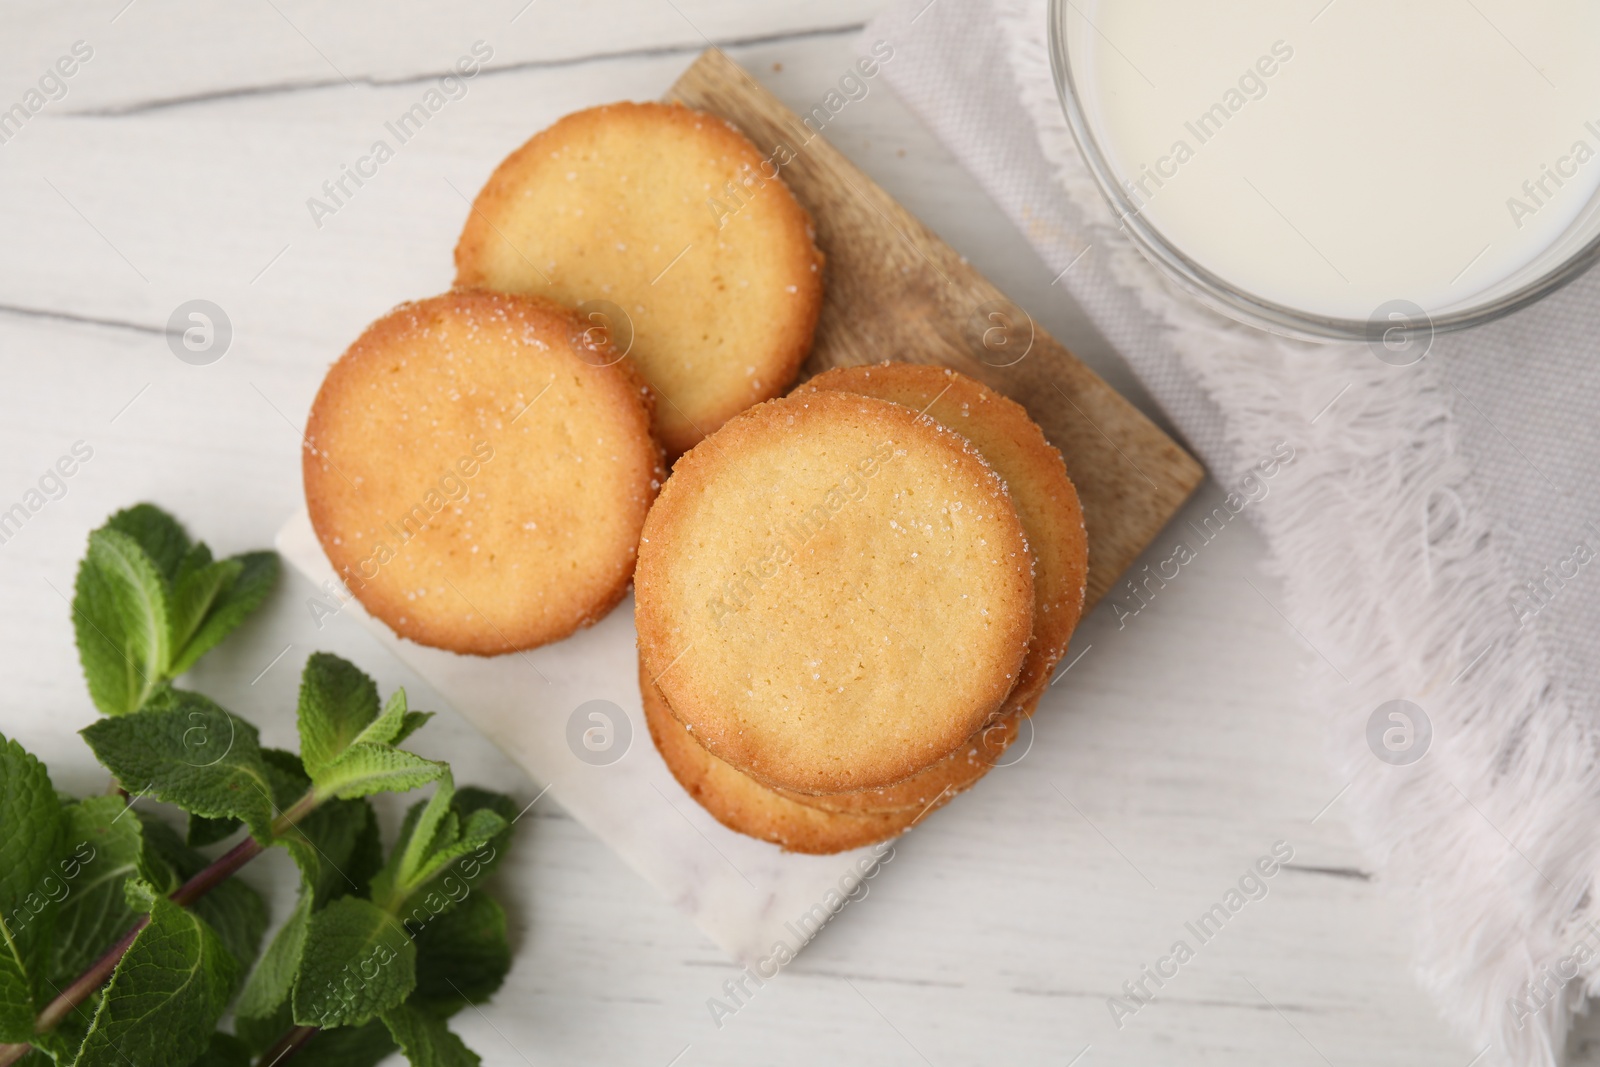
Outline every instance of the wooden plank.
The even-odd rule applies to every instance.
[[[394,0],[386,4],[329,4],[314,0],[275,0],[271,3],[205,5],[177,18],[159,2],[116,0],[25,1],[7,6],[6,32],[0,35],[0,69],[9,72],[4,97],[8,108],[77,40],[93,48],[93,57],[69,80],[66,97],[51,101],[43,114],[126,113],[193,103],[277,95],[318,86],[339,91],[399,84],[431,84],[481,41],[493,53],[483,64],[485,73],[501,75],[542,67],[571,70],[597,59],[621,62],[682,52],[685,62],[709,41],[723,47],[858,30],[876,6],[855,0],[813,0],[805,5],[752,3],[748,0],[607,0],[605,4],[531,2],[527,0]]]
[[[1199,463],[1046,332],[968,263],[725,54],[710,48],[676,81],[666,98],[713,113],[737,126],[780,168],[784,180],[815,220],[818,243],[827,256],[826,298],[805,376],[828,368],[890,359],[944,365],[977,379],[1022,404],[1064,456],[1082,500],[1090,543],[1089,606],[1102,597],[1167,522],[1204,477]]]

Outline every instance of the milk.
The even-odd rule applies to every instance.
[[[1066,19],[1069,58],[1084,117],[1136,208],[1177,250],[1237,289],[1313,314],[1364,321],[1387,302],[1405,299],[1435,315],[1512,289],[1538,275],[1600,228],[1600,213],[1590,203],[1600,185],[1600,4],[1578,0],[1307,0],[1290,5],[1266,0],[1071,0]]]

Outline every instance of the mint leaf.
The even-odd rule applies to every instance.
[[[492,898],[482,891],[471,893],[461,904],[418,929],[408,924],[417,942],[417,988],[409,1003],[439,1018],[445,1018],[469,1004],[483,1003],[499,989],[511,967],[511,954],[505,910]]]
[[[270,841],[274,813],[271,777],[261,757],[257,729],[199,694],[176,692],[161,708],[100,720],[81,731],[97,758],[130,790],[177,805],[194,814],[215,818],[241,818],[259,840]]]
[[[169,585],[158,565],[135,538],[109,525],[91,533],[88,551],[78,570],[73,607],[74,626],[82,665],[91,697],[99,710],[106,715],[124,715],[138,709],[163,682],[170,654]]]
[[[211,565],[214,559],[208,545],[202,542],[193,545],[183,557],[175,571],[168,575],[171,586],[175,589],[188,580],[195,573]]]
[[[191,1062],[187,1067],[250,1067],[250,1051],[244,1043],[232,1035],[219,1031],[211,1033],[209,1047],[199,1058]]]
[[[482,1061],[457,1036],[450,1032],[444,1023],[407,1006],[403,1005],[384,1012],[381,1018],[413,1067],[479,1067]]]
[[[431,859],[427,868],[411,882],[401,887],[402,899],[396,906],[408,930],[415,933],[429,925],[434,918],[449,911],[486,878],[498,861],[503,841],[492,831],[485,835],[464,833],[457,842]]]
[[[56,1058],[36,1045],[26,1053],[17,1062],[20,1067],[52,1067],[57,1062]]]
[[[402,792],[417,788],[436,779],[448,769],[444,764],[427,760],[406,751],[383,746],[363,744],[349,747],[337,762],[314,778],[317,789],[322,793],[340,798],[351,799],[388,791]]]
[[[375,1020],[358,1027],[345,1027],[320,1031],[292,1060],[292,1067],[374,1067],[398,1049],[382,1021]]]
[[[141,877],[144,844],[141,823],[119,796],[93,796],[66,806],[67,830],[60,867],[68,892],[60,906],[52,943],[51,979],[61,987],[76,978],[137,921],[139,915],[126,902],[124,887],[128,879]]]
[[[513,799],[505,794],[474,786],[468,786],[460,789],[451,800],[452,809],[465,827],[477,828],[489,825],[484,821],[491,814],[498,818],[498,824],[502,829],[489,840],[500,850],[509,843],[513,824],[520,814],[519,806]],[[493,866],[498,864],[498,854],[494,859],[485,860]],[[472,834],[478,833],[478,829],[471,829]],[[470,831],[463,830],[464,836]]]
[[[497,867],[510,842],[512,822],[517,818],[517,806],[508,796],[471,785],[460,790],[451,800],[451,809],[462,826],[459,841],[466,843],[464,848],[457,844],[454,857],[441,865],[431,879],[412,895],[424,897],[431,892],[439,892],[448,897],[460,895],[459,885],[476,886]]]
[[[174,645],[174,656],[167,674],[176,677],[188,671],[201,656],[219,643],[264,602],[276,581],[279,571],[278,557],[270,550],[236,555],[211,566],[226,569],[232,578],[220,585],[203,618],[183,646]]]
[[[484,877],[500,857],[494,845],[509,825],[497,812],[480,810],[470,814],[450,841],[440,843],[417,874],[414,880],[427,886],[430,879],[447,877],[454,869],[469,885]],[[459,815],[453,813],[452,821],[459,819]]]
[[[305,774],[299,759],[294,753],[280,749],[267,748],[259,750],[271,784],[272,805],[277,812],[285,811],[296,803],[310,788],[310,780]],[[190,813],[188,822],[187,839],[189,846],[200,847],[224,839],[242,824],[238,819],[210,819]]]
[[[454,794],[453,777],[446,768],[434,793],[428,800],[415,803],[408,810],[388,860],[374,880],[372,896],[378,904],[396,914],[403,912],[408,896],[421,883],[417,875],[432,850],[442,824],[451,819],[450,804]],[[447,833],[456,834],[459,824],[457,819],[456,825],[445,827]]]
[[[395,880],[398,885],[421,883],[420,875],[434,854],[459,838],[459,818],[449,809],[455,793],[453,776],[447,771],[441,778],[435,792],[418,810],[415,804],[412,810],[418,812],[415,819],[408,817],[394,851],[399,857]]]
[[[431,712],[408,711],[406,694],[403,688],[399,688],[392,694],[379,715],[353,738],[346,753],[363,745],[392,746],[407,738],[435,715]]]
[[[313,781],[320,782],[321,777],[378,716],[378,696],[375,682],[351,663],[333,655],[319,652],[310,656],[303,672],[298,711],[298,726],[301,743],[301,758]]]
[[[394,743],[407,717],[407,701],[403,687],[395,691],[384,705],[380,714],[358,734],[352,739],[351,744],[360,744],[389,745]]]
[[[264,1019],[284,1001],[298,964],[305,924],[311,913],[348,894],[366,894],[371,878],[383,861],[376,815],[368,801],[328,801],[279,838],[296,862],[302,873],[302,894],[294,914],[268,951],[275,954],[277,973],[268,972],[251,978],[255,991],[250,994],[248,1011],[241,1006],[241,1013]]]
[[[272,783],[272,792],[275,805],[281,809],[289,808],[311,788],[311,782],[298,756],[294,753],[284,749],[266,748],[261,750],[262,758],[267,767]]]
[[[170,675],[176,676],[188,668],[186,663],[182,668],[177,663],[185,658],[187,648],[219,595],[236,581],[244,566],[239,560],[225,560],[218,562],[207,562],[191,568],[186,565],[183,573],[173,585],[170,616],[170,648],[175,653]],[[190,553],[191,558],[210,555],[209,550],[202,544]],[[197,653],[188,662],[198,659]]]
[[[368,800],[327,800],[284,836],[307,884],[311,888],[318,909],[345,894],[367,895],[372,878],[383,864],[382,847],[376,814]]]
[[[383,1010],[399,1004],[414,989],[416,949],[396,919],[370,902],[346,895],[311,917],[300,968],[293,993],[295,1024],[328,1027],[362,1024]]]
[[[271,782],[272,802],[276,811],[281,812],[292,806],[311,786],[296,755],[285,750],[266,748],[259,751]],[[212,819],[189,813],[186,843],[193,847],[203,847],[226,838],[242,824],[235,818]],[[165,705],[166,701],[158,696],[146,708]]]
[[[259,1049],[268,1046],[292,1021],[287,1006],[301,962],[312,911],[312,894],[304,891],[288,920],[275,937],[248,978],[236,1007],[236,1030],[253,1046]]]
[[[238,974],[238,965],[209,926],[199,916],[161,897],[147,883],[133,882],[128,887],[129,904],[150,911],[150,923],[140,932],[114,972],[75,1062],[75,1067],[161,1067],[189,1063],[207,1050],[211,1033],[224,1010]]]
[[[140,863],[142,877],[161,895],[169,895],[181,885],[185,879],[178,871],[187,866],[187,857],[200,855],[187,847],[178,832],[152,811],[132,808],[133,816],[140,821],[143,846]]]
[[[498,813],[508,826],[518,817],[519,811],[517,803],[508,795],[476,786],[460,787],[452,801],[452,807],[464,819],[479,810],[487,810]]]
[[[146,553],[162,575],[169,581],[174,578],[191,550],[189,537],[177,520],[157,506],[147,503],[142,503],[115,513],[107,522],[104,528],[115,530],[132,538]]]
[[[387,864],[373,881],[373,899],[403,918],[413,932],[433,917],[452,907],[497,864],[509,837],[510,818],[500,813],[513,807],[508,797],[472,787],[457,795],[447,769],[438,789],[428,801],[415,803],[408,812]]]
[[[242,825],[241,821],[235,818],[212,818],[191,814],[188,819],[185,840],[190,847],[204,847],[224,840]]]
[[[67,824],[45,766],[15,742],[0,736],[0,1042],[24,1042],[33,1031],[47,951],[62,883],[57,868]]]

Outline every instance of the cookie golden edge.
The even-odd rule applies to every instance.
[[[1029,528],[1028,517],[1019,510],[1034,553],[1036,598],[1034,633],[1019,681],[998,721],[980,731],[964,750],[898,785],[857,793],[818,796],[779,790],[793,800],[832,811],[894,811],[924,803],[947,787],[967,789],[991,769],[1018,735],[1022,719],[1032,716],[1081,617],[1087,574],[1087,539],[1078,498],[1063,459],[1020,405],[961,373],[939,366],[886,362],[826,370],[795,390],[838,389],[893,400],[895,395],[922,398],[915,406],[957,433],[962,431],[954,419],[938,419],[943,410],[935,401],[946,398],[973,416],[987,420],[992,433],[1004,435],[1030,465],[1028,476],[1037,480],[1055,506],[1052,520],[1043,530]],[[1053,556],[1060,569],[1062,589],[1043,589],[1042,563]],[[985,451],[996,471],[1012,485],[1019,479]]]
[[[971,788],[992,769],[1019,735],[1023,719],[1031,717],[1042,695],[1041,690],[1020,703],[1008,699],[1006,711],[971,737],[967,745],[925,771],[895,785],[851,793],[814,795],[779,789],[773,790],[787,799],[828,812],[868,814],[918,810],[942,795],[952,797]]]
[[[817,246],[815,222],[776,168],[770,179],[762,172],[768,158],[732,123],[713,114],[676,103],[620,101],[570,113],[535,135],[499,163],[475,198],[454,250],[456,288],[482,288],[488,285],[482,265],[488,243],[503,240],[492,220],[511,205],[525,173],[558,141],[570,135],[577,125],[605,120],[608,115],[626,112],[651,115],[658,121],[694,129],[717,142],[718,147],[757,172],[782,192],[774,207],[784,218],[792,237],[790,245],[803,251],[805,268],[792,277],[800,304],[794,321],[770,334],[772,353],[762,374],[771,384],[754,403],[782,396],[791,387],[811,349],[824,301],[826,254]],[[690,430],[677,434],[663,432],[657,420],[652,420],[669,460],[676,459],[752,404],[746,393],[735,399],[689,420]]]
[[[403,639],[460,654],[487,657],[532,649],[558,641],[600,621],[622,601],[634,579],[632,566],[603,594],[573,612],[566,624],[522,635],[497,635],[497,639],[425,640],[428,635],[413,621],[409,607],[363,581],[350,569],[355,564],[331,518],[331,495],[323,486],[330,476],[320,468],[325,455],[317,450],[319,435],[339,404],[339,393],[356,371],[348,361],[367,358],[404,339],[407,315],[421,309],[445,307],[458,311],[498,308],[576,339],[575,350],[586,336],[582,323],[568,308],[540,297],[498,293],[487,290],[458,288],[430,297],[398,304],[368,326],[329,369],[315,397],[306,424],[302,454],[302,482],[312,527],[326,556],[341,581],[368,612]],[[587,345],[597,358],[589,362],[573,352],[575,364],[609,387],[620,406],[638,413],[638,443],[651,472],[640,498],[638,524],[640,529],[667,475],[664,452],[649,428],[655,397],[640,374],[629,363],[609,357],[602,346]]]
[[[677,718],[694,730],[698,742],[719,759],[768,787],[813,795],[849,794],[896,785],[922,773],[961,749],[979,730],[1000,718],[1018,679],[1030,643],[1033,623],[1032,560],[1027,540],[1004,483],[969,440],[901,405],[844,391],[820,390],[803,395],[778,398],[746,410],[675,463],[671,478],[646,518],[635,582],[635,620],[640,652],[655,679],[667,675],[681,653],[672,646],[672,624],[654,610],[652,588],[657,579],[655,557],[670,545],[671,537],[665,535],[678,516],[677,496],[697,491],[702,466],[723,463],[727,455],[736,455],[748,434],[763,433],[790,415],[792,404],[812,404],[860,411],[862,404],[874,410],[875,416],[909,432],[927,435],[991,490],[995,507],[1011,515],[1016,524],[1026,590],[1026,610],[1018,612],[1005,644],[1017,649],[1015,660],[996,665],[986,698],[965,719],[964,724],[948,730],[922,754],[903,758],[885,767],[853,767],[854,774],[810,781],[784,780],[757,765],[768,762],[738,732],[717,729],[705,715],[697,714],[702,704],[676,676],[662,691]],[[688,707],[678,709],[676,702],[689,695]]]
[[[949,801],[953,793],[938,797],[923,808],[897,812],[856,814],[829,812],[795,802],[767,788],[718,759],[699,745],[674,715],[640,659],[639,683],[646,723],[657,750],[678,784],[710,815],[730,830],[774,844],[790,853],[832,854],[870,845],[898,836],[919,823],[929,812]]]
[[[793,395],[820,390],[839,390],[886,399],[885,392],[913,392],[930,400],[921,410],[955,433],[962,432],[957,419],[939,419],[941,401],[948,396],[949,403],[982,405],[983,415],[1030,466],[1030,476],[1045,486],[1053,510],[1052,523],[1065,535],[1060,543],[1051,543],[1040,530],[1026,530],[1035,558],[1036,598],[1034,628],[1027,657],[1007,710],[1026,707],[1031,715],[1081,620],[1086,596],[1090,552],[1081,501],[1062,455],[1022,405],[970,377],[952,369],[934,365],[885,361],[825,370],[795,388]],[[1038,563],[1049,553],[1063,573],[1065,588],[1052,595],[1040,584]],[[1002,465],[985,456],[1004,480],[1008,477]],[[1026,529],[1029,519],[1018,510]]]

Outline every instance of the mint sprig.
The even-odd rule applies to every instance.
[[[105,716],[125,715],[142,708],[151,697],[188,670],[264,601],[276,580],[279,567],[274,552],[252,552],[215,562],[205,543],[193,544],[179,522],[151,504],[141,504],[117,513],[90,535],[87,553],[78,570],[73,603],[73,618],[80,658],[92,700]]]
[[[80,800],[56,794],[45,767],[13,741],[0,737],[0,1067],[23,1060],[77,1067],[245,1067],[252,1062],[369,1067],[399,1048],[414,1064],[466,1067],[480,1062],[446,1026],[451,1014],[496,992],[511,965],[504,910],[481,886],[507,848],[515,809],[508,797],[469,787],[456,791],[448,766],[400,747],[431,715],[410,709],[402,689],[382,703],[372,679],[340,657],[314,653],[306,663],[296,712],[301,754],[262,747],[257,729],[204,695],[172,684],[264,601],[277,575],[276,556],[254,552],[217,561],[170,516],[149,504],[117,513],[92,535],[78,574],[73,616],[88,693],[105,716],[81,733],[121,790]],[[299,866],[302,885],[284,926],[262,952],[269,907],[257,892],[232,876],[267,848],[282,846]],[[369,796],[431,784],[433,795],[411,806],[395,844],[385,853]],[[187,817],[181,834],[163,807]]]
[[[499,807],[497,796],[477,789],[458,797],[448,771],[429,800],[411,806],[388,862],[373,880],[373,900],[419,929],[432,917],[444,913],[495,867],[510,818]]]
[[[344,660],[326,653],[314,653],[308,661],[302,681],[298,719],[304,765],[315,788],[323,795],[349,799],[386,791],[406,791],[427,784],[446,772],[444,767],[393,746],[427,721],[429,714],[408,711],[404,691],[398,690],[380,712],[377,691],[371,680]]]

